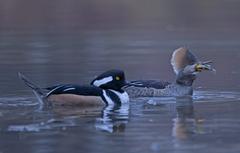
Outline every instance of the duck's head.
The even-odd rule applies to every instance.
[[[197,74],[203,71],[211,71],[215,72],[216,70],[209,64],[213,63],[210,61],[202,62],[197,59],[188,49],[182,47],[175,50],[172,55],[171,63],[173,67],[173,69],[177,76],[177,80],[176,78],[177,83],[185,85],[191,86],[193,82],[196,78]]]
[[[93,85],[99,87],[103,89],[110,89],[118,91],[122,91],[122,87],[126,85],[127,85],[125,78],[125,75],[123,71],[121,70],[110,70],[108,71],[107,71],[101,74],[94,79],[91,83],[91,85]]]

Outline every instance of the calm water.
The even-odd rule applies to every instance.
[[[29,1],[29,5],[19,4],[15,0],[11,1],[1,2],[1,9],[4,15],[0,15],[0,73],[0,153],[15,152],[37,153],[70,152],[117,153],[126,152],[130,153],[141,152],[155,153],[160,152],[193,153],[191,152],[232,153],[240,152],[240,75],[239,62],[240,56],[239,5],[239,1],[201,1],[201,4],[191,2],[186,0],[182,3],[157,1],[152,0],[149,7],[142,9],[147,5],[142,0],[138,7],[127,1],[115,3],[103,1],[108,4],[109,9],[98,9],[104,7],[95,1],[72,3],[74,5],[65,5],[62,1],[56,6],[43,1],[36,4]],[[117,68],[125,70],[127,79],[158,79],[172,81],[175,77],[170,64],[171,55],[173,50],[181,46],[189,47],[202,60],[213,60],[217,73],[201,73],[194,85],[195,89],[193,98],[144,98],[132,99],[130,104],[118,107],[40,109],[38,102],[31,92],[17,77],[17,72],[22,72],[42,87],[60,83],[69,83],[88,84],[94,76],[108,69]],[[41,16],[38,7],[46,9]],[[168,9],[163,9],[166,4]],[[170,9],[176,14],[171,14]],[[84,10],[77,8],[81,6]]]

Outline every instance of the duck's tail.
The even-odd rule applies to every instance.
[[[31,81],[25,76],[21,73],[19,71],[18,75],[21,80],[23,80],[26,85],[31,88],[33,92],[36,96],[38,100],[42,103],[43,103],[43,101],[46,96],[46,94],[43,90],[43,89],[38,86]]]

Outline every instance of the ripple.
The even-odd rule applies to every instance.
[[[130,100],[134,103],[139,102],[143,102],[152,105],[158,105],[173,104],[177,102],[175,101],[181,101],[181,102],[185,101],[189,101],[189,99],[193,100],[195,102],[222,102],[235,101],[239,101],[240,99],[240,92],[224,91],[210,91],[204,90],[206,91],[195,91],[193,96],[179,97],[143,97],[137,98]]]
[[[49,130],[53,129],[58,128],[65,131],[66,127],[76,126],[74,119],[67,118],[69,119],[56,120],[58,119],[50,119],[45,122],[36,123],[21,125],[9,125],[7,131],[14,132],[38,132],[42,130]]]
[[[35,106],[39,104],[38,102],[31,97],[0,97],[0,106],[9,106],[13,107],[24,106]]]
[[[240,99],[240,92],[224,91],[195,91],[193,96],[193,100],[196,102],[220,102],[235,101],[239,101]]]
[[[204,90],[206,91],[195,91],[193,96],[192,97],[194,102],[218,102],[235,101],[239,101],[240,99],[240,92],[232,91],[210,91]],[[39,105],[38,101],[33,97],[11,97],[7,96],[9,97],[0,97],[0,106],[8,106],[12,107],[27,106],[25,107],[31,106],[35,106]],[[152,105],[158,105],[163,104],[174,103],[176,102],[176,98],[174,97],[143,97],[139,98],[136,98],[131,100],[131,102],[135,103],[136,102],[143,102]],[[190,97],[186,97],[184,98],[188,98]]]
[[[129,120],[129,105],[127,104],[119,106],[110,105],[106,107],[103,109],[101,117],[96,118],[95,127],[97,130],[102,131],[108,132],[111,133],[124,132],[127,124]]]

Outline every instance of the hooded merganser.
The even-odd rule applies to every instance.
[[[210,66],[211,61],[202,62],[197,59],[188,49],[182,47],[175,50],[172,55],[171,62],[173,69],[176,74],[176,78],[175,82],[171,83],[162,81],[154,80],[141,80],[131,81],[129,85],[125,86],[124,89],[129,95],[131,97],[149,97],[170,96],[183,96],[190,95],[190,97],[193,93],[193,89],[192,85],[197,76],[198,73],[204,71],[202,70],[216,71]]]
[[[67,106],[73,106],[77,105],[81,106],[104,105],[120,104],[129,102],[129,97],[127,93],[121,88],[126,85],[125,76],[123,71],[119,70],[110,70],[102,74],[95,78],[91,85],[81,85],[65,84],[53,86],[45,88],[41,88],[36,85],[23,75],[24,74],[19,73],[19,77],[25,82],[25,84],[31,88],[37,97],[42,103],[46,101],[54,105]]]

